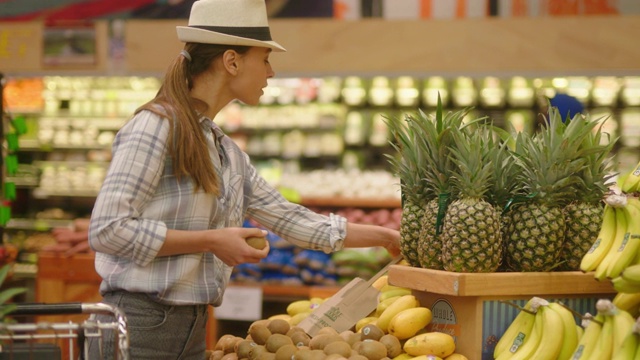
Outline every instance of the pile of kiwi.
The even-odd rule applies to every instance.
[[[340,333],[329,327],[321,329],[318,333],[311,337],[300,328],[296,326],[291,326],[286,320],[280,319],[254,321],[249,328],[247,336],[243,338],[232,335],[224,335],[217,342],[214,350],[209,352],[209,360],[328,360],[371,360],[392,359],[403,352],[400,340],[393,335],[385,334],[380,328],[373,324],[368,324],[358,332],[348,330]]]

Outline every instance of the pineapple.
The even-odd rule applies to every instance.
[[[404,120],[386,119],[387,125],[395,142],[390,142],[396,151],[395,155],[386,155],[396,176],[401,179],[402,199],[402,215],[400,227],[400,245],[401,253],[410,265],[416,267],[420,266],[417,248],[419,240],[422,219],[424,212],[423,206],[430,194],[425,185],[423,173],[425,168],[421,159],[421,154],[417,147],[416,123],[408,115]]]
[[[443,269],[442,244],[440,237],[445,211],[450,200],[454,195],[450,185],[450,174],[454,164],[451,158],[449,146],[452,140],[453,131],[463,128],[480,120],[473,120],[465,124],[463,120],[469,111],[466,109],[443,114],[443,105],[440,98],[438,98],[435,117],[430,117],[420,111],[420,118],[415,120],[420,125],[421,135],[418,140],[419,147],[422,151],[422,155],[424,159],[424,178],[427,186],[433,195],[429,201],[423,205],[424,212],[418,247],[418,254],[421,267],[432,269]]]
[[[577,186],[581,180],[575,174],[582,172],[587,165],[585,155],[590,151],[582,150],[582,144],[594,128],[596,122],[587,122],[581,115],[564,124],[556,107],[550,107],[548,119],[540,131],[532,135],[519,133],[516,141],[515,158],[519,171],[518,179],[520,188],[526,195],[527,200],[511,206],[505,216],[509,216],[509,226],[506,230],[506,259],[510,267],[516,271],[549,271],[558,269],[561,261],[560,256],[565,240],[566,221],[563,209],[569,203],[576,198]]]
[[[448,206],[444,221],[441,237],[442,243],[442,256],[444,269],[448,271],[477,273],[484,272],[493,272],[497,270],[502,260],[502,239],[500,231],[500,210],[493,204],[488,201],[487,194],[492,187],[494,173],[494,167],[500,165],[494,163],[497,153],[506,151],[504,146],[500,146],[493,141],[493,133],[488,126],[480,126],[469,132],[458,131],[454,132],[455,145],[451,147],[452,159],[456,166],[452,174],[452,183],[459,197]]]
[[[601,138],[609,134],[602,133],[603,120],[596,119],[587,121],[596,121],[601,124],[590,136],[586,137],[582,145],[582,151],[589,152],[585,157],[587,162],[586,168],[576,175],[580,177],[581,181],[577,187],[577,195],[576,200],[568,204],[564,209],[564,213],[566,221],[565,242],[560,257],[562,261],[561,270],[576,271],[580,270],[580,264],[583,257],[597,239],[602,221],[603,211],[603,199],[608,190],[609,182],[614,175],[609,155],[617,139],[608,139],[605,145],[601,145]]]

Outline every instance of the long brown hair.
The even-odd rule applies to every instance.
[[[219,182],[213,164],[208,156],[204,156],[208,151],[205,137],[201,129],[197,108],[204,112],[207,107],[204,101],[191,97],[189,92],[193,85],[193,78],[210,69],[213,60],[220,56],[227,50],[234,50],[241,54],[246,53],[250,47],[212,44],[192,43],[186,43],[184,49],[191,55],[191,61],[179,54],[169,67],[166,73],[161,86],[155,98],[138,108],[135,113],[146,109],[168,119],[170,126],[168,141],[169,154],[172,156],[174,175],[179,179],[184,176],[190,176],[194,184],[195,191],[201,188],[207,193],[219,195]]]

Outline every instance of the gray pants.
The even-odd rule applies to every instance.
[[[130,359],[140,360],[144,359],[163,360],[204,360],[206,347],[206,324],[208,316],[208,305],[180,306],[163,305],[153,301],[146,294],[132,293],[121,291],[105,295],[103,302],[117,306],[123,310],[127,319],[130,343]],[[116,359],[112,354],[115,348],[113,335],[104,339],[101,345],[97,339],[86,339],[89,343],[89,360],[98,359]],[[113,322],[113,317],[107,315],[91,315],[101,322]]]

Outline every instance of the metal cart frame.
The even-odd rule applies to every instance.
[[[78,359],[89,359],[88,350],[85,339],[92,338],[98,338],[102,354],[104,345],[103,337],[107,334],[113,335],[112,330],[117,336],[117,341],[113,341],[115,345],[114,354],[121,360],[129,360],[129,336],[126,317],[123,311],[117,307],[103,303],[70,303],[48,304],[35,303],[37,304],[16,304],[17,308],[8,315],[9,317],[24,316],[57,315],[74,314],[105,314],[114,316],[114,322],[100,322],[90,318],[81,323],[50,323],[46,322],[28,323],[0,323],[0,359],[40,359],[35,356],[37,345],[48,345],[40,340],[68,341],[69,346],[69,359],[75,360],[74,348],[74,341],[76,341],[79,349]],[[17,355],[20,351],[24,355]],[[4,357],[6,353],[9,357]]]

